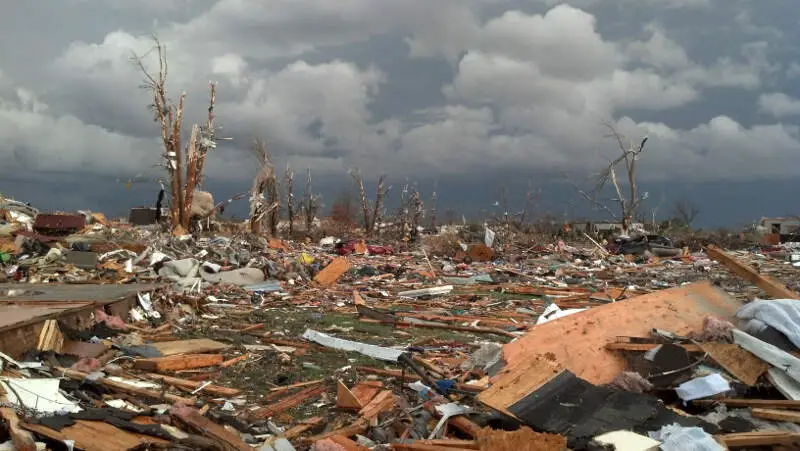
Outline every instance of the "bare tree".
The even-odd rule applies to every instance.
[[[202,180],[205,158],[208,151],[216,147],[214,121],[214,107],[216,95],[216,86],[211,84],[211,89],[207,123],[202,127],[194,124],[190,138],[185,150],[182,145],[181,136],[184,104],[186,93],[182,92],[177,103],[169,99],[167,92],[168,61],[166,47],[154,36],[154,45],[149,51],[142,55],[133,54],[131,59],[145,77],[141,87],[151,92],[154,101],[148,106],[154,113],[154,120],[160,123],[161,131],[161,138],[164,149],[164,163],[170,179],[170,214],[174,230],[189,230],[194,192]],[[144,60],[155,51],[158,58],[158,72],[154,75],[145,66]],[[186,183],[184,186],[184,169],[186,170]],[[186,157],[186,167],[184,168],[184,152]]]
[[[312,230],[314,221],[319,205],[319,196],[314,195],[312,191],[312,182],[311,169],[307,168],[307,179],[304,197],[303,211],[305,216],[306,233],[310,234]]]
[[[673,214],[684,225],[689,228],[691,228],[697,216],[700,212],[696,205],[692,203],[689,199],[682,199],[677,201],[674,207]]]
[[[434,232],[437,228],[437,213],[438,195],[437,191],[438,186],[435,182],[433,191],[431,197],[431,205],[430,209],[431,215],[431,227]]]
[[[375,201],[371,211],[370,209],[369,202],[362,176],[358,168],[354,168],[348,171],[359,189],[361,204],[364,230],[367,235],[372,234],[375,229],[379,224],[379,220],[383,207],[384,198],[388,189],[384,186],[385,175],[381,175],[378,180]]]
[[[274,213],[278,209],[280,204],[277,194],[277,183],[273,163],[272,165],[271,156],[264,141],[257,137],[254,140],[251,148],[260,165],[260,168],[254,179],[250,195],[250,209],[249,222],[251,232],[256,234],[261,233],[262,222],[265,216],[269,219],[270,232],[274,235],[277,233],[277,225]],[[268,195],[265,199],[265,193]]]
[[[286,192],[286,198],[288,221],[288,228],[289,236],[292,237],[294,232],[294,217],[295,213],[294,208],[294,194],[293,187],[294,173],[288,163],[285,174]]]
[[[596,178],[595,186],[592,192],[585,191],[573,184],[579,193],[595,207],[608,212],[613,218],[621,220],[623,233],[627,233],[633,221],[637,216],[638,210],[643,201],[647,199],[647,192],[640,196],[636,178],[637,162],[649,137],[645,136],[638,144],[635,144],[617,130],[611,122],[603,123],[610,132],[606,137],[614,138],[622,154],[615,159],[609,161],[608,165]],[[618,206],[618,212],[599,200],[600,195],[608,184],[613,187],[616,195],[614,199]],[[620,182],[616,168],[623,164],[626,172],[626,180]]]

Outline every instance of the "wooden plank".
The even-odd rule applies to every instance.
[[[661,344],[655,343],[634,343],[616,342],[614,343],[609,343],[605,345],[605,349],[609,350],[620,351],[646,352],[659,346]],[[681,344],[680,346],[684,348],[688,352],[698,353],[703,351],[700,347],[694,344]]]
[[[64,428],[60,431],[56,431],[43,425],[26,423],[22,423],[20,427],[55,441],[75,440],[75,449],[86,451],[126,451],[135,447],[147,444],[167,444],[167,440],[141,434],[125,431],[102,421],[75,420],[75,424]]]
[[[224,360],[222,354],[187,354],[173,356],[156,358],[140,359],[135,360],[133,367],[137,369],[152,372],[161,372],[185,370],[220,365]]]
[[[163,357],[176,355],[187,354],[214,353],[228,349],[230,345],[209,339],[190,339],[188,340],[182,340],[153,343],[149,345],[159,351]]]
[[[308,399],[319,395],[326,391],[326,387],[323,385],[309,387],[285,398],[276,403],[263,407],[252,412],[252,416],[255,418],[267,418],[271,417],[296,406]]]
[[[211,439],[225,451],[252,451],[252,448],[241,439],[238,434],[230,431],[200,414],[197,410],[190,407],[183,406],[177,408],[173,407],[170,412],[171,417],[175,418],[180,422],[206,437]]]
[[[370,403],[363,407],[359,412],[360,417],[371,423],[375,421],[380,413],[393,408],[396,402],[396,398],[391,390],[384,390],[374,397]]]
[[[339,435],[334,435],[326,439],[329,440],[341,447],[346,451],[369,451],[369,448],[360,445],[354,441],[346,437]]]
[[[360,410],[364,406],[359,400],[341,380],[337,380],[337,393],[336,406],[341,409]]]
[[[6,425],[12,440],[13,448],[17,451],[36,451],[37,449],[35,441],[32,435],[29,431],[21,429],[19,419],[15,411],[10,408],[0,408],[0,414]]]
[[[788,410],[783,410],[759,408],[753,408],[751,412],[753,417],[776,421],[787,422],[800,423],[800,412]]]
[[[477,399],[482,403],[513,418],[515,416],[507,409],[522,398],[538,389],[562,371],[556,362],[539,357],[533,357],[513,369],[505,368],[496,376],[491,387],[479,394]]]
[[[245,360],[246,360],[250,357],[250,353],[246,353],[242,355],[225,361],[220,364],[220,368],[227,368]]]
[[[768,364],[759,358],[735,344],[719,343],[700,343],[700,348],[707,353],[716,362],[732,375],[748,386],[754,386],[761,375],[765,373],[769,368]]]
[[[329,287],[336,283],[340,277],[348,271],[352,266],[347,258],[343,257],[338,257],[331,262],[316,275],[313,280],[320,285],[324,287]]]
[[[709,244],[705,249],[707,255],[711,258],[719,262],[735,274],[750,283],[762,289],[768,295],[774,298],[781,299],[800,299],[800,294],[795,291],[788,288],[782,283],[766,275],[761,274],[751,266],[739,260],[717,247]]]
[[[736,448],[783,445],[800,445],[800,433],[795,433],[779,431],[764,431],[762,432],[751,432],[717,435],[716,438],[730,448]]]
[[[691,403],[706,407],[712,407],[716,404],[724,404],[729,407],[738,408],[757,408],[780,409],[800,410],[800,401],[790,400],[775,400],[753,399],[725,398],[720,399],[710,400],[696,400]]]
[[[284,392],[289,391],[296,388],[306,387],[323,383],[325,382],[325,379],[318,379],[315,380],[297,383],[280,387],[272,388],[269,390],[273,393],[271,394]]]
[[[373,398],[380,392],[383,387],[383,383],[379,381],[362,381],[352,387],[351,391],[358,400],[362,407],[370,403]]]
[[[178,378],[152,373],[146,375],[154,381],[188,390],[196,390],[203,386],[204,382]],[[206,393],[224,397],[229,397],[238,396],[242,390],[210,384],[205,386],[200,390],[200,394]]]
[[[617,302],[596,307],[536,326],[518,340],[504,345],[503,353],[509,369],[521,364],[538,355],[546,355],[582,379],[597,385],[609,384],[618,374],[628,369],[624,355],[605,349],[606,344],[613,342],[617,336],[649,337],[652,328],[661,328],[668,324],[671,331],[680,335],[702,330],[704,318],[714,316],[732,320],[741,303],[708,281],[704,281],[675,288],[659,291]]]
[[[116,381],[105,378],[98,378],[95,382],[99,383],[112,390],[133,395],[144,396],[148,398],[159,400],[166,400],[174,403],[179,402],[189,405],[193,404],[195,400],[159,391],[141,388],[121,382]],[[56,374],[65,376],[78,381],[83,381],[89,374],[61,367],[55,367]]]
[[[61,331],[57,320],[53,319],[45,321],[42,329],[40,333],[36,349],[43,352],[50,351],[61,353],[64,343],[64,337]]]

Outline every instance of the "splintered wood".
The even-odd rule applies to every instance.
[[[733,318],[741,303],[707,281],[692,284],[635,297],[628,300],[596,307],[569,316],[563,319],[538,325],[520,339],[503,346],[503,355],[510,369],[529,360],[532,355],[545,355],[557,362],[577,376],[593,384],[607,384],[628,367],[623,355],[605,349],[606,345],[614,341],[616,336],[648,337],[652,329],[669,325],[671,332],[681,335],[702,330],[704,319],[710,315],[728,319]]]
[[[719,343],[700,343],[699,345],[702,350],[709,354],[710,357],[732,375],[748,386],[754,386],[761,375],[765,373],[768,369],[768,365],[763,361],[754,355],[735,344]]]
[[[222,364],[224,360],[222,354],[187,354],[183,355],[145,359],[139,359],[134,362],[134,368],[147,371],[160,372],[175,371],[213,366]]]
[[[27,423],[22,423],[21,427],[53,440],[60,442],[71,440],[75,442],[75,448],[87,451],[126,451],[147,444],[163,445],[169,443],[165,440],[122,430],[110,424],[100,421],[75,420],[75,424],[64,428],[60,432],[43,425]]]
[[[323,287],[329,287],[336,283],[340,277],[346,273],[352,266],[350,262],[344,257],[338,257],[331,262],[314,277],[314,281]]]
[[[341,380],[337,382],[337,407],[344,409],[359,410],[368,404],[377,394],[384,385],[380,382],[361,382],[349,390]]]
[[[539,357],[532,357],[512,370],[507,368],[498,373],[492,386],[478,395],[477,399],[484,404],[513,418],[515,416],[507,409],[512,405],[529,394],[535,391],[562,371],[555,362]]]
[[[721,263],[732,272],[750,283],[762,289],[765,293],[774,298],[783,299],[800,299],[800,294],[795,291],[788,288],[782,283],[766,275],[761,274],[750,266],[742,262],[713,245],[708,245],[705,250],[707,255],[711,258]]]
[[[196,354],[222,351],[229,348],[229,345],[209,339],[191,339],[189,340],[182,340],[153,343],[149,345],[157,349],[163,357],[185,354]]]
[[[50,319],[44,322],[43,327],[39,335],[38,341],[36,349],[43,352],[52,351],[59,353],[61,352],[64,344],[64,338],[60,330],[57,320]]]

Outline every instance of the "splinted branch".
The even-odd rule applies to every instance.
[[[249,223],[251,232],[255,234],[261,233],[261,227],[264,216],[269,215],[271,233],[276,234],[277,228],[277,223],[273,224],[274,217],[274,213],[277,208],[275,204],[275,197],[277,196],[276,179],[273,165],[271,160],[271,156],[264,141],[258,137],[254,139],[251,149],[261,167],[254,178],[250,196],[250,206]],[[267,192],[267,198],[263,195]]]
[[[363,225],[365,233],[368,234],[371,232],[372,223],[368,203],[366,192],[362,177],[359,169],[354,168],[349,171],[351,176],[354,180],[359,190],[360,194],[361,204],[363,219]]]
[[[303,211],[305,217],[306,233],[310,234],[312,230],[314,219],[315,219],[319,204],[319,196],[314,195],[312,191],[312,182],[311,169],[307,168],[307,178],[304,199]]]
[[[170,209],[172,224],[175,231],[187,231],[190,225],[195,191],[202,180],[205,158],[209,150],[215,148],[214,119],[213,113],[216,93],[215,85],[211,83],[211,92],[207,123],[203,126],[194,125],[189,142],[184,150],[181,141],[183,110],[186,93],[181,93],[177,104],[169,100],[166,87],[168,71],[167,48],[159,42],[158,38],[154,37],[154,45],[149,51],[142,55],[133,54],[131,59],[145,77],[141,87],[150,91],[153,99],[149,107],[154,113],[154,120],[160,123],[162,141],[164,148],[164,163],[170,177],[171,195]],[[143,60],[154,52],[158,55],[158,74],[152,74],[146,67]],[[184,186],[184,163],[186,167],[186,181]],[[184,151],[186,158],[185,163],[183,157]]]
[[[287,164],[285,175],[286,191],[286,200],[288,220],[288,227],[289,237],[292,237],[294,232],[294,217],[295,213],[294,208],[294,191],[293,187],[294,173],[289,165]]]
[[[648,139],[647,135],[636,145],[618,131],[611,122],[604,122],[605,127],[609,129],[610,133],[604,137],[611,137],[615,139],[621,152],[620,156],[613,160],[609,160],[607,167],[596,177],[595,187],[591,193],[583,190],[573,183],[565,176],[570,183],[574,186],[577,192],[595,207],[609,213],[613,219],[621,219],[623,233],[627,233],[636,216],[641,203],[648,198],[647,193],[640,196],[636,179],[637,162]],[[618,212],[616,212],[607,205],[597,199],[600,194],[609,183],[613,187],[616,195],[614,199],[618,205]],[[617,174],[617,166],[624,164],[627,177],[627,196]]]
[[[376,227],[380,225],[380,218],[383,207],[385,196],[388,190],[384,185],[385,175],[380,175],[377,185],[376,195],[372,210],[370,210],[368,198],[362,176],[358,168],[349,169],[349,173],[354,180],[360,193],[364,232],[369,235],[375,231]]]

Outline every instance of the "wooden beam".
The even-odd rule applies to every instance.
[[[795,433],[780,431],[764,431],[762,432],[752,432],[717,435],[716,438],[730,448],[737,448],[769,446],[784,445],[796,445],[800,444],[800,433]]]
[[[732,272],[750,283],[762,289],[765,293],[774,298],[783,299],[800,299],[800,294],[788,288],[782,283],[766,275],[761,274],[751,266],[739,260],[717,247],[709,244],[705,249],[707,255],[722,264]]]
[[[777,409],[800,410],[800,401],[792,400],[774,400],[752,399],[722,398],[723,399],[707,400],[700,400],[692,401],[693,404],[706,407],[712,407],[716,404],[724,404],[729,407],[740,408],[756,408]]]
[[[190,380],[150,373],[146,375],[152,380],[183,389],[196,390],[200,388],[203,384],[203,382]],[[229,397],[238,396],[241,392],[241,390],[211,384],[203,387],[200,393],[207,393],[218,396],[225,397]]]
[[[195,400],[171,394],[149,389],[145,389],[121,382],[116,381],[105,378],[100,378],[95,381],[114,391],[135,395],[142,396],[152,399],[169,401],[173,403],[181,403],[189,405],[194,404]],[[83,381],[89,374],[61,367],[55,367],[54,370],[58,373],[77,381]]]
[[[753,408],[751,413],[753,417],[776,421],[787,422],[800,423],[800,412],[785,410],[758,408]]]
[[[135,360],[133,367],[136,369],[152,372],[162,372],[201,368],[220,365],[224,360],[222,354],[187,354],[185,355],[180,355],[156,358],[140,359]]]

